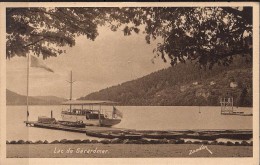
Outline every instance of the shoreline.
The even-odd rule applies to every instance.
[[[129,107],[127,106],[134,107],[138,106],[143,107],[147,107],[151,106],[156,107],[164,106],[175,107],[222,107],[219,105],[116,105],[120,107],[121,106],[125,106]],[[61,104],[34,104],[30,105],[29,103],[29,106],[64,106]],[[22,105],[24,104],[19,105],[21,104],[6,104],[6,106],[27,106],[26,104]],[[240,108],[254,108],[252,107],[237,107]]]
[[[234,146],[218,145],[196,144],[112,144],[90,143],[88,144],[6,144],[6,150],[7,158],[134,158],[171,157],[232,157],[253,157],[253,146]]]
[[[50,141],[44,140],[45,141],[40,140],[34,141],[17,140],[17,141],[14,140],[10,141],[6,141],[6,144],[11,144],[15,145],[24,144],[71,144],[94,144],[98,143],[103,144],[197,144],[212,145],[216,145],[237,146],[253,146],[253,141],[251,140],[240,140],[240,142],[235,140],[228,139],[224,142],[225,141],[209,140],[189,139],[181,139],[183,138],[175,139],[148,139],[144,138],[138,139],[122,139],[118,138],[110,139],[105,138],[103,139],[92,139],[94,140],[86,139],[82,140],[78,139],[72,140],[65,139],[59,140]]]

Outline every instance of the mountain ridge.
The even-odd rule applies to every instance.
[[[180,63],[174,67],[163,69],[142,77],[135,80],[129,81],[103,89],[99,91],[91,93],[83,97],[79,98],[79,100],[109,100],[118,102],[122,105],[151,106],[196,106],[200,105],[215,106],[219,106],[219,99],[223,97],[234,97],[234,106],[252,106],[252,62],[245,62],[245,58],[237,56],[239,57],[234,57],[233,63],[229,66],[216,66],[211,70],[201,70],[193,63],[188,63],[184,64]]]
[[[64,101],[66,100],[66,99],[54,96],[29,96],[29,105],[58,105]],[[23,95],[17,93],[10,90],[6,89],[6,105],[26,105],[27,103],[27,97]]]

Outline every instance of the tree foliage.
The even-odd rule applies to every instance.
[[[55,56],[64,52],[61,47],[65,46],[69,46],[71,47],[75,45],[75,37],[82,35],[86,36],[88,39],[93,40],[98,36],[97,26],[103,24],[105,12],[99,8],[7,8],[6,15],[7,42],[6,45],[7,48],[6,53],[7,58],[10,58],[16,55],[19,56],[26,56],[26,54],[31,52],[38,55],[42,55],[44,59],[48,57]]]
[[[32,52],[45,58],[58,55],[63,52],[61,47],[66,46],[75,46],[75,36],[84,35],[89,39],[94,40],[98,35],[97,27],[105,25],[110,27],[113,32],[123,28],[124,35],[131,35],[133,32],[138,33],[145,27],[143,31],[146,35],[145,39],[148,44],[153,40],[159,38],[162,42],[154,49],[155,57],[160,57],[166,62],[168,56],[172,65],[189,60],[195,60],[202,66],[211,68],[214,64],[225,65],[229,65],[233,60],[232,56],[238,54],[248,54],[252,55],[252,7],[240,7],[235,8],[227,7],[128,7],[121,8],[8,8],[6,13],[7,17],[7,48],[6,57],[10,58],[16,55],[25,57],[28,52]]]
[[[166,62],[166,55],[170,58],[172,66],[182,61],[184,64],[186,60],[195,60],[202,65],[210,68],[215,64],[229,65],[233,60],[232,56],[238,54],[250,54],[252,57],[252,8],[248,7],[241,8],[219,7],[197,7],[199,8],[189,7],[184,8],[182,7],[158,7],[156,8],[123,8],[120,14],[120,19],[117,14],[114,18],[114,20],[121,21],[120,23],[125,24],[133,23],[132,27],[126,26],[124,30],[125,35],[130,35],[132,30],[138,32],[137,27],[144,24],[145,26],[146,40],[148,44],[153,40],[159,38],[163,40],[154,51],[160,57]]]

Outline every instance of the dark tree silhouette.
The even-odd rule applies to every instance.
[[[148,44],[153,39],[162,38],[163,42],[153,51],[165,61],[166,61],[166,54],[171,60],[171,64],[174,65],[180,62],[184,63],[187,59],[191,60],[195,60],[200,64],[211,69],[214,64],[224,65],[228,65],[232,62],[233,58],[232,56],[238,54],[242,55],[249,54],[252,56],[252,7],[235,8],[225,7],[181,8],[180,7],[176,8],[159,7],[157,8],[124,8],[120,16],[123,17],[119,19],[115,18],[123,23],[129,23],[129,20],[123,18],[129,18],[131,22],[135,24],[132,27],[126,26],[124,30],[125,35],[130,35],[132,30],[137,31],[135,27],[144,24],[145,26],[146,40]]]
[[[75,46],[75,36],[84,35],[89,39],[94,40],[98,35],[97,26],[108,25],[112,31],[123,29],[123,33],[127,36],[133,32],[138,33],[144,25],[145,38],[148,44],[153,40],[158,38],[163,41],[154,49],[155,57],[161,57],[165,62],[168,56],[172,65],[189,60],[195,60],[204,67],[212,68],[215,64],[224,65],[229,65],[232,61],[234,55],[250,55],[249,61],[252,56],[252,7],[180,7],[147,7],[143,8],[137,7],[129,8],[8,8],[6,14],[7,26],[7,49],[6,55],[8,59],[14,56],[25,56],[30,52],[41,55],[45,58],[58,55],[63,52],[61,47],[66,46]]]
[[[38,55],[42,55],[44,59],[48,57],[55,56],[64,52],[60,48],[64,46],[69,46],[71,47],[75,45],[75,37],[82,35],[86,36],[88,39],[93,40],[98,36],[97,26],[104,24],[106,14],[104,10],[100,8],[7,8],[6,15],[7,42],[6,45],[6,57],[10,58],[16,55],[19,56],[26,56],[26,54],[30,52],[34,53]]]

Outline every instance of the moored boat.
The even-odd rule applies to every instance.
[[[102,126],[109,127],[117,124],[121,122],[122,114],[114,105],[117,103],[110,101],[100,101],[80,100],[71,100],[64,103],[62,104],[64,105],[68,105],[71,107],[67,110],[61,112],[61,116],[63,121],[72,122],[81,122],[85,124],[86,125],[98,126]],[[106,110],[105,112],[102,108],[102,105],[110,106],[113,105],[112,107],[112,112]],[[79,107],[81,108],[73,108],[73,106]],[[88,106],[88,108],[85,107]]]
[[[114,106],[116,102],[109,101],[91,100],[72,100],[72,85],[74,81],[72,79],[72,70],[71,73],[71,78],[69,82],[70,84],[70,100],[66,102],[63,103],[63,105],[68,105],[70,109],[61,112],[61,116],[63,121],[70,122],[78,122],[83,123],[87,126],[101,126],[110,127],[117,124],[121,122],[121,118],[123,117],[122,113]],[[104,105],[108,106],[113,107],[112,112],[104,111],[101,106],[105,106]],[[85,107],[88,106],[88,108]]]

